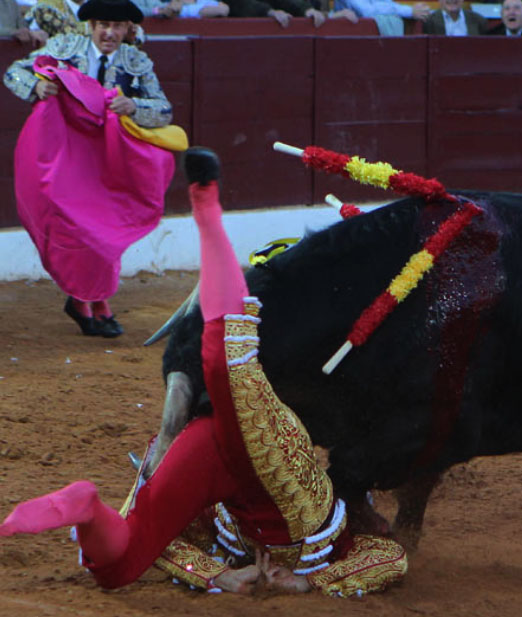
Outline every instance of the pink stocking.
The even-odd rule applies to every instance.
[[[108,301],[105,300],[93,302],[93,308],[94,318],[98,318],[102,316],[109,318],[113,316],[113,314]]]
[[[72,303],[74,308],[78,313],[84,317],[88,318],[93,316],[91,308],[90,303],[79,300],[75,298],[72,298]]]
[[[200,269],[200,302],[204,318],[206,322],[222,316],[227,313],[241,313],[243,309],[243,297],[248,296],[248,289],[241,269],[229,239],[222,225],[222,210],[219,200],[218,184],[214,181],[203,187],[196,183],[188,187],[193,210],[194,218],[198,226],[200,237],[201,264]]]
[[[86,563],[100,585],[106,588],[115,588],[136,580],[159,556],[165,548],[191,521],[208,507],[243,491],[224,465],[214,433],[213,418],[206,417],[193,420],[176,439],[153,475],[140,489],[135,504],[125,519],[99,499],[95,485],[87,481],[76,482],[60,490],[18,505],[0,526],[0,537],[24,533],[34,534],[50,529],[75,525]]]
[[[21,533],[35,534],[47,530],[76,524],[82,548],[89,559],[99,564],[109,563],[121,556],[126,550],[128,539],[128,530],[125,520],[115,511],[100,500],[95,485],[87,481],[78,481],[50,494],[19,504],[0,526],[0,536],[9,536]]]

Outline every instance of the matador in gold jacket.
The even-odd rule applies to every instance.
[[[101,502],[95,486],[89,482],[77,482],[60,491],[18,506],[0,528],[0,536],[24,532],[34,533],[64,524],[75,524],[85,563],[102,587],[113,588],[135,581],[153,562],[167,569],[173,576],[200,588],[240,591],[259,580],[262,570],[269,585],[280,590],[305,591],[316,589],[327,595],[342,597],[379,590],[403,577],[408,566],[404,549],[392,540],[370,536],[352,536],[349,524],[349,508],[335,496],[328,474],[317,464],[310,437],[297,416],[276,396],[257,358],[260,301],[249,296],[245,280],[222,224],[218,190],[219,164],[216,155],[207,149],[189,149],[185,162],[194,217],[199,230],[201,247],[200,302],[205,323],[202,344],[204,376],[212,407],[211,415],[195,419],[179,434],[150,478],[144,481],[141,474],[121,515]]]

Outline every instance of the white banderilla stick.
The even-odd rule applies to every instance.
[[[304,150],[293,146],[288,145],[278,141],[273,143],[273,149],[284,153],[299,157],[302,157],[304,153]]]

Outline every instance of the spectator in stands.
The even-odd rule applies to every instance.
[[[453,36],[464,36],[468,35],[473,36],[486,34],[488,29],[488,22],[486,18],[470,10],[463,9],[463,0],[438,0],[441,8],[434,11],[425,22],[423,28],[424,33],[431,34]]]
[[[319,27],[324,24],[327,18],[343,18],[355,23],[359,20],[354,12],[350,10],[333,11],[328,15],[320,10],[314,5],[313,0],[225,0],[230,8],[230,17],[271,17],[277,21],[282,27],[287,27],[292,17],[307,17],[312,19],[315,27]]]
[[[40,30],[30,30],[27,25],[22,16],[20,8],[15,0],[0,0],[0,36],[12,37],[23,43],[31,43],[33,47],[39,47],[44,44],[47,38],[46,34]]]
[[[168,1],[156,0],[135,0],[145,16],[182,17],[217,17],[221,16],[240,17],[272,17],[283,27],[287,27],[292,17],[311,17],[316,27],[321,26],[327,18],[326,13],[320,10],[321,0],[225,0],[221,2],[214,0],[172,0]],[[358,19],[354,12],[348,9],[328,12],[328,17],[335,19],[347,19],[353,23],[357,23]]]
[[[170,2],[164,2],[161,0],[133,0],[143,13],[145,17],[155,16],[189,18],[222,17],[228,16],[230,8],[226,3],[215,0],[170,0]]]
[[[503,0],[501,13],[502,23],[490,30],[487,34],[497,35],[518,36],[522,36],[522,0]]]
[[[412,6],[404,5],[392,0],[335,0],[334,5],[334,10],[351,9],[358,17],[369,18],[374,18],[378,16],[385,16],[389,15],[404,18],[411,18],[423,21],[429,16],[430,10],[428,5],[422,2],[417,3]]]

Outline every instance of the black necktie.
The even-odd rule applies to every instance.
[[[101,85],[104,85],[106,68],[106,63],[108,59],[109,58],[105,55],[101,55],[99,59],[100,64],[99,65],[97,76],[97,79]]]

